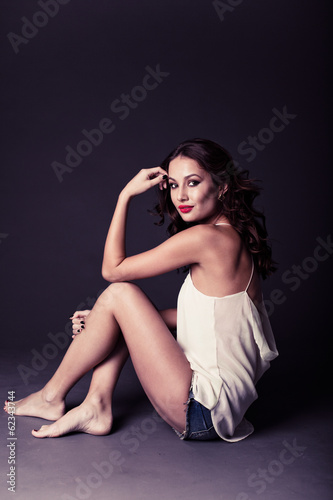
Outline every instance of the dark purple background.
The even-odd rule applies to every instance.
[[[308,391],[323,382],[332,328],[329,272],[332,268],[332,256],[318,263],[318,268],[296,282],[284,282],[282,276],[296,265],[316,266],[312,259],[318,236],[326,241],[332,230],[330,207],[330,116],[328,105],[331,89],[328,79],[329,2],[258,0],[254,2],[241,1],[220,19],[211,1],[116,1],[70,0],[25,44],[21,42],[15,52],[7,36],[11,32],[21,36],[25,17],[43,24],[47,18],[36,14],[41,8],[37,1],[2,1],[2,133],[0,254],[1,264],[1,337],[3,346],[25,348],[28,366],[32,347],[41,352],[49,340],[48,333],[62,332],[72,312],[107,285],[100,274],[103,245],[118,192],[139,169],[156,165],[182,140],[196,136],[210,138],[224,145],[251,175],[262,180],[264,189],[260,202],[264,207],[279,271],[263,286],[281,356],[276,362],[275,381],[290,388],[290,375]],[[146,210],[154,205],[155,193],[148,193],[133,201],[128,231],[128,252],[139,252],[160,242],[165,237],[165,228],[157,229]],[[59,182],[51,166],[55,160],[64,164],[67,146],[75,147],[84,138],[81,131],[95,129],[103,118],[110,118],[116,127],[88,156]],[[170,74],[134,108],[124,120],[109,108],[112,102],[142,83],[148,66],[153,67]],[[263,148],[252,161],[238,150],[240,144],[269,125],[274,108],[282,112],[284,107],[296,117]],[[183,275],[174,273],[142,282],[142,286],[159,307],[174,306]]]

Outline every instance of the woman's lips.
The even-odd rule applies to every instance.
[[[189,213],[193,208],[193,206],[183,205],[181,205],[178,207],[181,212],[184,213]]]

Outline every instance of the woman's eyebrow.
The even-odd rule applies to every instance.
[[[202,178],[199,174],[193,173],[194,174],[190,174],[184,177],[184,179],[188,179],[189,177],[196,176],[200,178],[201,180]],[[174,178],[170,177],[169,176],[169,180],[171,180],[177,182]]]

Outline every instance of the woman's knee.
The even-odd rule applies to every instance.
[[[113,283],[108,286],[100,296],[98,300],[99,304],[108,307],[114,307],[117,302],[128,300],[130,294],[141,292],[140,288],[136,285],[132,283],[128,282],[116,282],[118,283]]]

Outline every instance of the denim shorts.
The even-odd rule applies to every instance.
[[[186,417],[186,427],[185,431],[181,433],[174,429],[178,436],[183,440],[209,440],[218,439],[219,437],[214,428],[211,416],[211,411],[195,400],[192,389],[189,394],[189,398],[187,402]]]

